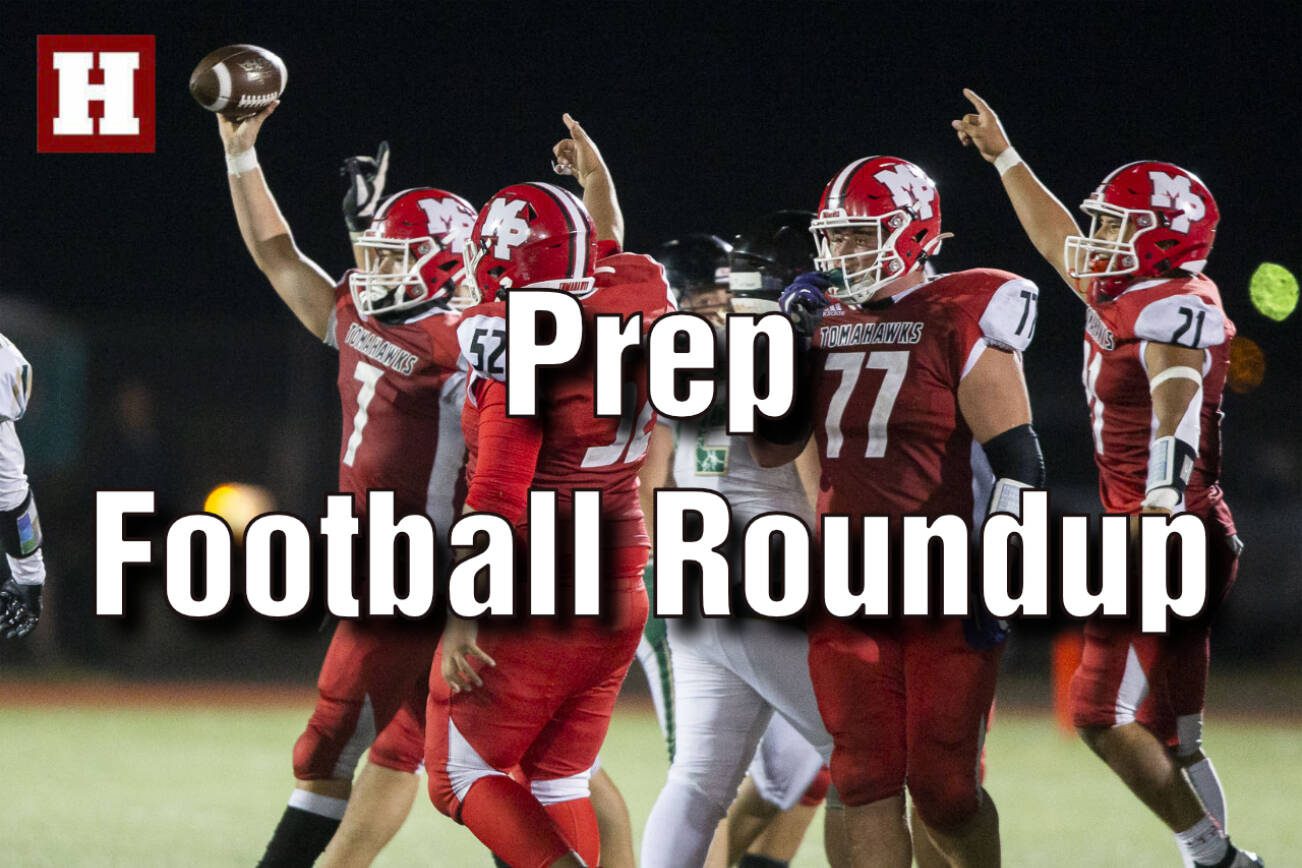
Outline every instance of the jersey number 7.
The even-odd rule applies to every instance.
[[[865,458],[880,458],[886,454],[889,418],[907,372],[909,351],[875,351],[871,353],[857,352],[831,354],[824,365],[827,370],[838,370],[842,372],[842,378],[829,403],[825,426],[827,439],[826,454],[827,459],[839,459],[843,443],[841,420],[849,400],[864,369],[883,370],[885,375],[869,416]]]

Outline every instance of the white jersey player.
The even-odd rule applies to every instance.
[[[808,637],[799,627],[758,619],[670,619],[667,630],[672,689],[657,697],[663,655],[647,641],[640,652],[670,742],[672,759],[668,779],[648,820],[641,860],[642,866],[695,866],[704,864],[713,836],[748,771],[761,799],[784,811],[799,802],[831,752],[831,739],[821,721],[808,673]],[[675,424],[663,419],[656,438],[672,437],[672,480],[677,487],[713,490],[727,498],[737,530],[759,514],[779,511],[794,515],[813,526],[813,507],[795,463],[768,471],[755,464],[744,437],[728,435],[722,406],[701,418]],[[704,290],[682,301],[685,310],[716,317],[729,304],[727,289]],[[735,256],[734,284],[762,279],[759,263]],[[747,842],[732,840],[730,863]],[[798,233],[807,239],[807,214]],[[765,241],[774,233],[765,226]],[[773,280],[778,291],[783,281]]]
[[[41,594],[45,579],[41,529],[34,499],[25,472],[25,456],[14,425],[26,412],[32,384],[32,370],[24,355],[0,333],[0,549],[4,552],[9,574],[0,586],[0,634],[5,638],[21,638],[35,627],[41,612]]]

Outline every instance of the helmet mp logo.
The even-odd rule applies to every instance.
[[[433,234],[444,247],[454,253],[462,253],[476,216],[452,199],[430,197],[419,200],[418,204],[425,214]]]
[[[1171,175],[1161,171],[1151,170],[1149,174],[1153,187],[1151,202],[1152,206],[1180,210],[1182,213],[1171,221],[1171,228],[1176,231],[1188,233],[1191,221],[1201,220],[1206,212],[1206,206],[1201,197],[1192,191],[1190,178],[1183,175]]]
[[[888,187],[896,205],[915,212],[918,219],[930,219],[933,214],[932,203],[936,196],[935,188],[930,185],[926,179],[917,175],[904,165],[896,165],[877,172],[874,177]]]
[[[529,223],[520,215],[528,206],[528,202],[522,199],[512,200],[497,198],[491,204],[485,220],[482,235],[496,238],[494,257],[500,260],[510,259],[510,250],[528,240],[529,234]]]

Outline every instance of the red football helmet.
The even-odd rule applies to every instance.
[[[580,200],[567,190],[548,183],[533,182],[507,186],[490,198],[474,223],[464,255],[467,280],[479,301],[493,301],[500,290],[531,288],[561,289],[582,295],[592,290],[596,253],[596,234],[591,218]]]
[[[819,213],[810,226],[819,250],[814,265],[820,271],[840,270],[840,280],[828,292],[837,299],[857,303],[868,301],[882,286],[922,266],[922,262],[939,251],[942,239],[939,195],[934,183],[918,166],[896,157],[878,156],[857,160],[840,171],[826,186],[820,202]],[[838,254],[829,230],[876,229],[877,248]]]
[[[454,194],[436,188],[414,188],[394,194],[378,207],[371,226],[354,242],[363,249],[363,269],[350,275],[350,287],[357,310],[364,316],[392,313],[435,302],[451,305],[457,285],[463,279],[462,254],[468,233],[475,220],[475,211],[466,200]],[[403,254],[391,266],[381,254],[385,251]]]
[[[1204,266],[1214,240],[1219,211],[1213,196],[1196,175],[1170,163],[1138,160],[1114,170],[1080,206],[1092,218],[1088,236],[1068,236],[1064,248],[1064,264],[1071,278],[1094,280],[1101,291],[1114,293],[1135,278],[1159,276],[1177,268],[1198,274]],[[1113,236],[1111,224],[1106,227],[1108,237],[1103,237],[1101,218],[1111,218],[1119,224]]]

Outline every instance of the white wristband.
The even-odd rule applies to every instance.
[[[38,549],[37,551],[25,558],[16,558],[6,555],[6,559],[12,576],[15,582],[22,585],[40,585],[44,584],[46,574],[42,551]]]
[[[1012,168],[1022,162],[1022,160],[1016,149],[1010,146],[997,156],[993,164],[1001,177],[1005,174]]]
[[[255,147],[251,148],[236,155],[227,154],[226,161],[228,174],[235,176],[249,173],[259,166]]]
[[[1158,509],[1175,512],[1183,499],[1181,493],[1173,487],[1162,487],[1149,490],[1140,506],[1142,510]]]

